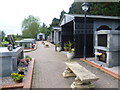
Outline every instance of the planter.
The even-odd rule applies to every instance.
[[[45,48],[49,48],[49,45],[47,44],[45,44]]]
[[[61,51],[61,47],[57,47],[56,49],[59,53]]]
[[[29,59],[25,59],[27,64],[29,64],[31,60]]]
[[[44,45],[46,44],[44,42],[40,42]]]
[[[64,48],[64,51],[68,51],[68,48]]]
[[[68,59],[72,59],[74,57],[74,53],[71,53],[67,52],[67,57]]]
[[[18,80],[17,80],[14,82],[20,83],[24,80],[22,79]]]

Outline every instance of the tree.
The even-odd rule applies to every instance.
[[[100,15],[113,16],[120,16],[119,9],[120,11],[120,2],[98,2],[100,3],[97,2],[89,4],[91,5],[90,8],[91,6],[90,11],[88,14]]]
[[[90,2],[89,5],[90,3],[90,8],[88,12],[87,13],[87,14],[92,15],[99,15],[114,16],[120,16],[120,12],[119,14],[120,10],[120,2]],[[74,2],[69,9],[68,15],[69,14],[84,14],[84,12],[82,11],[81,4],[82,6],[83,2]],[[60,19],[54,18],[53,19],[51,24],[50,25],[49,29],[52,29],[52,27],[59,26],[59,23],[61,19],[66,12],[64,11],[65,10],[61,11]]]
[[[88,3],[90,4],[90,8],[88,12],[87,13],[87,14],[94,15],[99,15],[114,16],[120,16],[120,12],[119,14],[120,8],[120,2],[90,2],[92,3]],[[83,11],[81,9],[82,2],[74,2],[69,9],[69,14],[83,14]]]
[[[22,40],[22,35],[16,34],[18,35],[14,35],[16,41],[18,41]]]
[[[31,15],[29,16],[27,17],[29,18],[25,18],[22,23],[22,36],[26,38],[36,38],[37,33],[39,32],[40,22],[39,18],[37,17],[35,17]]]
[[[46,37],[50,34],[51,30],[47,27],[45,23],[44,22],[41,28],[40,26],[40,32],[45,34]]]
[[[4,31],[0,31],[0,42],[2,42],[5,37],[5,32]]]
[[[63,10],[61,13],[59,22],[61,20],[64,14],[66,14],[66,12]]]
[[[52,23],[50,25],[50,29],[52,29],[52,27],[59,26],[59,23],[60,19],[54,18],[53,17]]]
[[[82,2],[74,2],[69,9],[69,12],[67,13],[72,14],[82,14],[82,12],[81,8]]]

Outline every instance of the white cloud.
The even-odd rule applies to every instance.
[[[0,0],[0,30],[4,30],[7,34],[9,32],[14,33],[18,32],[19,34],[21,31],[21,24],[24,19],[25,18],[29,16],[29,15],[38,16],[40,18],[41,22],[43,22],[47,24],[48,25],[49,25],[54,17],[60,18],[59,17],[60,13],[62,10],[66,10],[64,11],[68,12],[69,8],[74,1],[75,0]]]

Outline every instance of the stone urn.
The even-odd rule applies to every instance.
[[[61,51],[61,47],[57,47],[56,49],[59,53]]]
[[[72,59],[74,57],[74,53],[67,52],[67,57],[68,59]]]

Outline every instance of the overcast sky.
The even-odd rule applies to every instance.
[[[51,23],[53,18],[55,17],[59,18],[60,13],[63,9],[64,10],[67,12],[69,11],[69,8],[74,1],[75,0],[0,0],[0,30],[2,30],[7,34],[21,34],[21,27],[22,21],[30,15],[32,15],[36,17],[39,17],[42,23],[44,22],[47,26],[48,25]]]

